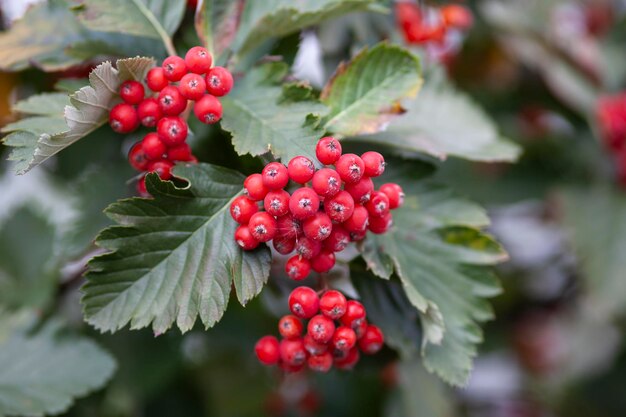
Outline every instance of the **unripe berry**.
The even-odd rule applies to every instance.
[[[290,196],[288,192],[284,190],[280,189],[281,190],[274,190],[268,192],[264,199],[264,208],[266,212],[273,216],[279,217],[284,215],[289,212],[289,202]]]
[[[161,118],[162,116],[162,112],[158,100],[154,98],[146,98],[138,105],[137,110],[138,116],[142,125],[148,127],[154,127]]]
[[[372,180],[368,177],[363,176],[358,182],[350,184],[346,184],[345,189],[353,198],[356,203],[360,204],[364,204],[368,202],[371,198],[371,194],[374,190],[374,184]]]
[[[371,355],[377,353],[382,348],[384,341],[384,336],[381,330],[376,326],[370,324],[367,328],[364,335],[358,340],[359,347],[364,354]]]
[[[131,148],[128,155],[128,159],[131,166],[135,169],[139,171],[145,171],[149,163],[146,155],[143,150],[142,146],[142,142],[136,142]]]
[[[276,235],[272,241],[273,246],[275,250],[279,253],[283,255],[287,255],[293,252],[295,248],[296,244],[296,239],[284,236]]]
[[[247,225],[241,225],[235,230],[234,237],[235,241],[242,249],[247,251],[255,249],[261,243],[253,237]]]
[[[298,317],[304,319],[308,319],[314,316],[319,311],[319,297],[313,289],[303,286],[301,286],[294,289],[291,293],[288,300],[289,307],[291,312]]]
[[[289,213],[282,216],[277,219],[277,224],[278,234],[287,238],[295,238],[303,234],[302,227],[301,223],[290,214]]]
[[[232,75],[226,68],[217,66],[213,68],[207,73],[206,78],[206,85],[209,93],[219,97],[223,96],[229,93],[232,88],[234,83]]]
[[[389,213],[390,207],[389,200],[386,194],[379,191],[373,191],[371,194],[370,200],[364,205],[368,211],[371,220],[372,217],[380,217],[384,216]]]
[[[152,162],[148,165],[148,171],[152,172],[156,172],[162,180],[168,180],[172,177],[171,170],[174,166],[171,162],[164,160],[161,160]]]
[[[330,218],[326,213],[322,212],[317,212],[312,216],[303,221],[303,228],[305,236],[309,238],[309,239],[321,241],[329,237],[333,227],[332,222]]]
[[[380,217],[370,217],[369,220],[368,229],[373,233],[377,234],[381,234],[385,233],[389,230],[393,223],[392,214],[389,212],[384,215]]]
[[[328,345],[317,342],[308,334],[306,334],[303,339],[303,341],[305,348],[310,355],[320,355],[328,351]]]
[[[306,362],[307,357],[307,353],[304,347],[302,339],[297,339],[291,340],[287,339],[283,339],[279,345],[280,357],[282,361],[289,365],[300,365]]]
[[[214,96],[209,94],[205,94],[204,96],[197,101],[194,107],[194,113],[200,122],[207,124],[212,124],[216,123],[221,119],[222,115],[222,106],[219,100]]]
[[[165,72],[162,67],[156,67],[151,69],[148,73],[146,78],[146,82],[148,86],[152,91],[156,92],[160,91],[164,88],[169,85],[169,81],[165,76]]]
[[[187,99],[195,101],[203,97],[206,92],[206,85],[205,81],[203,77],[197,74],[192,73],[188,73],[182,77],[179,88],[182,95]]]
[[[344,357],[339,359],[335,358],[334,363],[335,367],[340,370],[349,370],[353,369],[358,362],[360,358],[359,352],[357,348],[352,348]]]
[[[262,171],[262,176],[264,185],[270,190],[274,190],[283,189],[287,185],[289,181],[289,177],[287,169],[284,165],[278,162],[271,162],[264,167]]]
[[[274,238],[277,228],[275,219],[271,215],[266,212],[258,212],[253,214],[249,221],[248,226],[253,237],[257,240],[261,242],[266,242]]]
[[[355,331],[349,327],[343,326],[339,326],[336,330],[333,336],[332,341],[333,346],[335,349],[342,350],[346,351],[352,349],[355,345],[357,341],[357,337]]]
[[[392,210],[402,206],[404,202],[405,195],[402,189],[398,184],[392,183],[388,183],[382,185],[379,190],[379,191],[383,193],[388,197],[389,201],[389,208]]]
[[[350,154],[345,154],[340,157],[335,164],[336,169],[342,180],[348,184],[356,183],[361,179],[364,173],[364,164],[361,158],[357,155],[348,153]]]
[[[335,320],[339,319],[346,313],[347,305],[347,301],[344,295],[340,292],[336,290],[329,290],[324,293],[320,299],[320,312],[331,319]]]
[[[204,74],[208,72],[211,67],[212,63],[212,57],[208,50],[200,46],[196,46],[189,49],[186,54],[184,61],[188,70],[194,73],[199,74]]]
[[[335,325],[332,319],[320,314],[318,314],[310,319],[307,327],[307,331],[309,335],[313,338],[313,340],[319,343],[328,343],[332,338],[335,331]]]
[[[289,206],[290,211],[294,218],[299,220],[303,220],[314,215],[318,211],[320,203],[318,196],[313,189],[305,187],[295,190],[290,199]]]
[[[242,224],[247,224],[252,216],[253,215],[258,212],[258,208],[257,204],[245,196],[239,196],[232,201],[230,208],[230,213],[232,217],[237,223]]]
[[[305,279],[309,275],[310,271],[310,264],[308,260],[299,256],[300,255],[296,255],[288,259],[285,266],[285,270],[288,276],[295,281],[299,281]]]
[[[366,311],[363,305],[359,302],[355,300],[348,300],[346,304],[346,310],[344,315],[340,319],[341,323],[345,326],[355,329],[355,322],[364,320],[366,316]]]
[[[327,215],[335,222],[342,223],[351,217],[354,211],[355,205],[354,199],[352,197],[347,191],[341,191],[331,198],[324,201],[324,209]]]
[[[327,165],[331,165],[335,163],[340,157],[342,152],[342,148],[338,140],[332,137],[322,137],[318,142],[316,146],[316,156],[319,161],[323,164]]]
[[[385,162],[384,158],[380,153],[373,151],[368,151],[361,155],[365,168],[364,176],[373,177],[377,177],[383,174],[385,169]]]
[[[313,178],[315,171],[315,166],[311,160],[303,156],[296,156],[289,161],[288,168],[288,173],[291,180],[297,183],[301,184],[305,184]]]
[[[264,186],[261,174],[256,173],[250,175],[245,179],[244,184],[244,193],[251,199],[255,201],[259,201],[264,199],[267,194],[269,190]]]
[[[126,103],[133,105],[139,104],[143,100],[145,92],[144,87],[141,83],[133,80],[129,80],[122,83],[119,93],[122,100]]]
[[[156,133],[152,132],[153,133],[149,133],[143,138],[141,143],[142,149],[146,157],[150,160],[158,160],[162,159],[167,149],[166,145],[164,144]]]
[[[280,358],[279,343],[276,337],[272,336],[263,336],[255,345],[255,353],[258,359],[262,364],[270,366],[277,364]]]
[[[182,113],[185,109],[187,105],[187,101],[180,92],[179,88],[171,85],[162,89],[158,96],[158,100],[161,111],[163,115],[168,116],[177,116]]]
[[[192,161],[194,157],[193,157],[190,146],[186,143],[182,143],[182,144],[168,148],[167,153],[167,159],[173,162],[178,161]]]
[[[320,241],[313,240],[309,238],[305,237],[301,237],[296,240],[296,244],[295,248],[296,254],[303,258],[307,259],[311,259],[315,257],[321,252],[322,244]]]
[[[333,229],[329,237],[323,242],[323,246],[326,250],[334,252],[340,252],[344,250],[350,242],[350,236],[349,232],[344,229],[341,225],[333,225]]]
[[[109,124],[114,131],[118,133],[129,133],[135,130],[139,124],[139,118],[136,110],[132,105],[125,103],[120,103],[112,108],[109,115]]]
[[[286,315],[281,318],[278,325],[279,332],[283,338],[288,339],[296,339],[300,337],[302,333],[303,329],[303,325],[299,318],[293,315]]]
[[[325,373],[329,371],[332,367],[333,363],[333,358],[331,352],[325,352],[319,355],[309,356],[307,363],[308,367],[313,371]]]
[[[366,231],[369,223],[369,215],[367,209],[362,206],[356,206],[353,213],[351,217],[343,223],[343,225],[347,231],[357,233]]]
[[[164,117],[157,123],[157,132],[160,139],[168,146],[176,146],[185,142],[188,134],[188,127],[186,122],[181,117]]]
[[[331,197],[337,194],[341,189],[342,182],[340,176],[335,170],[328,168],[323,168],[314,173],[312,181],[312,187],[316,193],[323,197]]]
[[[187,72],[188,70],[184,60],[178,56],[169,56],[163,61],[162,66],[164,73],[166,79],[173,82],[179,81]]]

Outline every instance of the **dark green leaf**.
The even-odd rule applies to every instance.
[[[229,48],[236,35],[240,17],[245,3],[243,0],[199,0],[195,16],[195,23],[196,31],[203,45],[213,54],[216,60],[221,56],[223,52]]]

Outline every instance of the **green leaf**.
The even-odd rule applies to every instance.
[[[46,414],[58,414],[68,409],[75,399],[103,386],[112,375],[116,366],[112,357],[88,339],[81,337],[60,336],[60,325],[56,322],[49,322],[35,332],[32,317],[21,314],[10,316],[3,314],[0,323],[0,329],[12,329],[7,333],[2,332],[0,340],[0,417],[9,416],[42,416]]]
[[[375,4],[375,0],[301,0],[296,2],[288,0],[267,0],[265,1],[248,1],[243,12],[234,48],[241,55],[246,54],[262,43],[270,39],[286,36],[309,26],[315,25],[328,19],[352,12],[365,10]]]
[[[195,15],[195,25],[196,31],[201,42],[214,56],[216,60],[233,42],[236,35],[240,17],[245,3],[243,0],[199,0]]]
[[[275,157],[287,161],[296,155],[305,155],[315,161],[314,147],[316,142],[323,132],[318,129],[318,123],[322,114],[326,112],[326,108],[317,101],[305,99],[301,101],[285,100],[282,89],[277,83],[286,73],[286,66],[282,64],[268,64],[252,70],[243,78],[237,81],[232,92],[222,99],[223,109],[222,127],[231,133],[235,149],[240,155],[248,153],[255,156],[264,154],[271,151]]]
[[[96,243],[111,252],[90,260],[83,301],[86,320],[102,331],[115,331],[130,323],[132,330],[151,325],[157,335],[165,332],[175,321],[182,332],[190,331],[198,315],[206,328],[211,327],[222,317],[227,305],[232,284],[240,302],[245,304],[260,292],[269,277],[270,251],[264,246],[252,252],[242,251],[235,243],[233,236],[236,226],[229,214],[230,201],[241,193],[243,176],[231,170],[206,164],[175,167],[175,174],[189,181],[189,187],[179,188],[170,182],[161,182],[155,174],[147,175],[147,186],[154,199],[131,199],[119,201],[108,208],[105,213],[121,225],[105,229],[98,237]]]
[[[5,126],[2,131],[12,133],[5,138],[5,144],[17,148],[10,154],[9,159],[17,162],[16,169],[17,174],[23,174],[80,139],[88,135],[107,122],[109,111],[116,102],[117,92],[122,82],[130,79],[142,81],[149,69],[154,66],[154,59],[137,57],[116,61],[117,70],[108,62],[101,64],[90,73],[90,85],[82,88],[69,97],[70,104],[59,94],[46,94],[30,98],[16,104],[16,110],[33,116]],[[44,103],[49,104],[49,108],[44,111]]]
[[[468,96],[454,89],[445,78],[442,71],[428,73],[424,86],[416,99],[406,103],[406,114],[393,120],[387,130],[377,134],[357,137],[358,141],[380,143],[412,151],[423,152],[443,160],[449,156],[453,156],[478,161],[515,161],[521,152],[519,146],[500,136],[496,126],[484,111]]]
[[[408,51],[398,46],[381,43],[370,49],[365,49],[347,63],[342,63],[324,88],[320,98],[331,110],[325,122],[325,128],[339,135],[348,136],[376,133],[384,129],[388,123],[403,112],[401,104],[402,99],[415,97],[422,84],[421,71],[419,59]]]

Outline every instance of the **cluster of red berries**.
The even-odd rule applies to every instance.
[[[597,104],[596,111],[596,115],[598,122],[599,130],[606,148],[613,154],[616,163],[617,176],[619,183],[626,186],[626,91],[613,95],[601,97]]]
[[[188,106],[189,101],[194,102],[193,109],[195,115],[202,123],[211,124],[218,122],[222,116],[222,106],[218,98],[229,93],[233,85],[233,77],[226,68],[217,66],[212,67],[213,60],[209,51],[202,47],[196,46],[188,50],[184,59],[178,56],[170,56],[163,61],[162,66],[153,68],[148,72],[145,82],[151,93],[147,95],[143,84],[137,81],[126,81],[121,85],[119,93],[123,102],[113,107],[110,112],[109,119],[110,125],[115,132],[126,134],[132,132],[141,125],[150,128],[156,127],[156,132],[149,133],[132,147],[129,153],[129,162],[136,169],[143,172],[157,172],[163,180],[171,178],[171,169],[176,161],[196,162],[187,141],[188,127],[186,120],[181,116]],[[141,194],[145,194],[145,176],[138,182],[138,189]]]
[[[290,372],[300,371],[307,365],[310,370],[327,373],[333,365],[340,370],[351,370],[359,360],[361,352],[370,355],[377,353],[383,346],[384,336],[381,330],[376,326],[369,324],[366,319],[366,310],[362,304],[354,300],[348,300],[341,292],[334,290],[326,290],[320,298],[317,292],[308,287],[298,287],[290,294],[288,303],[292,314],[281,317],[278,327],[282,340],[270,335],[262,337],[256,344],[255,351],[258,360],[265,365],[278,365],[283,369]],[[302,335],[306,324],[306,334]],[[302,320],[309,320],[305,325]]]
[[[312,161],[304,156],[296,156],[286,166],[278,162],[272,162],[266,165],[261,173],[251,174],[244,182],[244,195],[237,197],[231,204],[230,211],[234,220],[240,224],[233,237],[243,250],[254,250],[260,243],[272,241],[276,252],[285,255],[296,252],[286,263],[286,272],[291,279],[300,280],[306,278],[312,269],[319,273],[328,271],[335,265],[335,253],[344,250],[349,242],[365,239],[368,230],[377,234],[385,233],[393,223],[390,210],[400,207],[405,199],[400,185],[392,183],[382,185],[379,190],[375,190],[372,178],[381,175],[385,169],[384,157],[379,152],[366,152],[360,156],[350,153],[342,154],[341,144],[334,137],[323,137],[316,145],[316,158],[324,165],[334,164],[335,169],[326,167],[316,170]],[[290,193],[285,190],[291,180],[301,186]],[[264,210],[260,210],[257,202],[262,202]]]

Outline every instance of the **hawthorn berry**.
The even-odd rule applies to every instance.
[[[179,81],[186,74],[188,70],[185,60],[178,56],[169,56],[163,61],[162,66],[164,73],[165,78],[170,81],[173,82]]]
[[[294,289],[290,294],[288,300],[290,311],[296,316],[303,319],[308,319],[314,316],[319,311],[319,296],[312,288],[301,286]]]
[[[176,146],[185,142],[188,134],[188,127],[186,122],[181,117],[164,117],[157,123],[157,132],[160,139],[168,146]]]
[[[328,351],[328,346],[329,345],[317,342],[308,334],[306,334],[303,339],[303,341],[305,348],[310,355],[320,355]]]
[[[343,227],[350,232],[354,232],[356,233],[363,232],[367,229],[369,222],[369,215],[367,209],[361,205],[355,207],[354,211],[351,217],[343,223]]]
[[[136,110],[132,105],[125,103],[121,103],[114,106],[111,110],[109,116],[109,124],[114,131],[118,133],[129,133],[135,130],[139,124],[139,118]]]
[[[259,246],[260,242],[255,239],[249,229],[247,225],[240,225],[236,230],[234,234],[234,238],[237,244],[244,250],[252,250]]]
[[[277,220],[277,224],[278,234],[286,238],[291,238],[295,239],[297,236],[301,236],[303,233],[302,226],[299,220],[295,219],[290,213],[280,216]]]
[[[304,258],[309,260],[317,256],[321,252],[322,246],[322,242],[305,237],[301,237],[296,240],[296,244],[295,248],[296,254]]]
[[[382,216],[376,217],[370,217],[369,220],[368,229],[373,233],[378,234],[382,234],[387,232],[393,223],[392,214],[388,212]]]
[[[145,90],[143,85],[139,82],[133,80],[129,80],[122,83],[119,93],[122,100],[126,103],[133,105],[139,104],[143,99],[145,94]]]
[[[334,348],[338,350],[342,350],[347,351],[353,348],[357,342],[357,338],[356,334],[354,330],[345,326],[341,326],[336,329],[332,339],[332,343]]]
[[[269,190],[264,186],[261,174],[256,173],[250,175],[245,179],[244,184],[244,193],[251,199],[255,201],[259,201],[264,199],[267,194]]]
[[[291,253],[295,249],[296,243],[296,239],[288,237],[276,235],[272,241],[273,246],[275,250],[279,253],[283,255],[287,255]]]
[[[390,208],[389,199],[386,194],[379,191],[373,191],[368,202],[364,205],[368,211],[370,218],[376,217],[380,217],[384,216],[389,212]]]
[[[315,166],[311,160],[303,156],[296,156],[289,161],[288,166],[288,173],[291,180],[297,183],[301,184],[305,184],[313,178],[315,171]]]
[[[187,105],[187,100],[181,93],[178,87],[170,85],[166,87],[161,90],[158,97],[158,101],[162,114],[168,116],[177,116],[182,113],[185,109]]]
[[[316,157],[322,164],[327,165],[331,165],[338,161],[342,153],[342,148],[338,140],[333,137],[324,137],[319,140],[316,146]]]
[[[161,90],[169,85],[169,82],[165,75],[165,72],[162,67],[155,67],[148,71],[146,79],[146,82],[151,91],[157,92],[161,91]]]
[[[316,213],[312,216],[303,221],[303,229],[305,236],[309,238],[309,239],[321,241],[329,237],[333,227],[332,222],[329,216],[321,211]]]
[[[230,213],[232,217],[237,223],[242,224],[247,224],[252,216],[253,215],[258,212],[258,205],[254,202],[245,196],[238,196],[232,201],[230,208]]]
[[[365,168],[364,176],[373,177],[377,177],[383,174],[385,169],[385,162],[384,158],[380,153],[373,151],[368,151],[361,155],[361,158],[364,164]]]
[[[340,292],[336,290],[329,290],[324,293],[320,299],[320,310],[322,314],[334,320],[340,319],[346,312],[347,306],[347,301],[344,295]]]
[[[333,364],[333,358],[331,352],[325,352],[318,355],[312,355],[308,357],[307,362],[308,367],[312,370],[318,372],[326,373],[330,370]]]
[[[337,194],[341,189],[342,182],[340,176],[335,170],[328,168],[322,168],[313,174],[312,183],[312,187],[319,196],[326,197],[331,197]]]
[[[293,315],[287,315],[282,317],[279,321],[278,325],[279,333],[286,339],[296,339],[300,337],[302,333],[303,329],[303,325],[299,318]]]
[[[148,171],[152,172],[156,172],[162,180],[168,180],[172,177],[171,170],[174,165],[172,162],[165,160],[152,161],[148,166]]]
[[[395,209],[402,206],[404,202],[405,195],[402,189],[398,184],[392,183],[387,183],[382,185],[378,190],[383,193],[388,197],[389,201],[389,209]]]
[[[284,190],[280,189],[281,190],[273,190],[268,192],[264,199],[264,208],[266,212],[273,216],[279,217],[284,215],[289,212],[289,202],[290,196],[288,192]]]
[[[330,235],[327,239],[323,241],[323,246],[326,250],[334,252],[340,252],[344,250],[350,242],[350,236],[349,232],[344,229],[341,225],[333,225],[333,229]]]
[[[234,83],[232,75],[225,67],[216,66],[209,71],[206,76],[206,83],[207,89],[209,93],[219,97],[223,96],[229,93],[232,88]]]
[[[307,353],[304,347],[303,340],[299,338],[297,339],[284,339],[279,342],[280,359],[288,365],[300,365],[306,362],[307,357]]]
[[[318,196],[313,189],[305,187],[295,190],[290,198],[289,205],[290,211],[294,218],[299,220],[303,220],[314,215],[318,211],[320,203]]]
[[[289,182],[289,177],[287,168],[282,164],[278,162],[271,162],[264,167],[262,171],[263,182],[266,187],[271,190],[276,190],[284,188]]]
[[[313,340],[319,343],[328,343],[332,338],[335,331],[335,325],[333,320],[321,314],[318,314],[311,318],[307,326],[307,331],[309,335],[313,338]]]
[[[219,100],[214,96],[206,93],[203,97],[196,101],[194,108],[194,113],[200,122],[207,124],[212,124],[216,123],[221,119],[222,115],[222,106]]]
[[[181,143],[183,144],[178,145],[168,148],[167,153],[167,159],[171,161],[192,161],[193,157],[190,146],[186,143]]]
[[[346,304],[346,310],[344,315],[340,319],[341,323],[345,326],[350,327],[354,329],[356,323],[365,319],[366,315],[366,311],[363,305],[359,302],[355,300],[348,300]]]
[[[337,369],[342,370],[349,370],[353,369],[358,362],[360,358],[359,352],[357,348],[352,348],[343,358],[334,358],[334,364]]]
[[[203,77],[197,74],[193,73],[188,73],[181,78],[179,88],[181,93],[186,99],[195,101],[201,99],[206,92],[206,85],[205,81]]]
[[[189,49],[186,54],[183,62],[185,63],[186,67],[190,72],[198,74],[203,74],[207,73],[210,69],[212,64],[212,57],[208,50],[200,46],[196,46]]]
[[[374,184],[372,180],[368,177],[365,176],[355,183],[350,184],[346,184],[345,189],[353,198],[355,202],[360,204],[364,204],[368,202],[374,189]]]
[[[161,118],[162,116],[162,112],[158,101],[154,98],[147,98],[140,102],[137,108],[138,117],[142,125],[148,127],[154,127]]]
[[[365,167],[363,161],[359,156],[354,154],[349,153],[347,154],[341,155],[335,164],[336,169],[339,175],[344,182],[350,184],[358,182],[363,176]]]
[[[275,236],[277,228],[276,224],[276,220],[271,215],[266,212],[257,212],[252,215],[249,221],[248,226],[253,237],[257,240],[261,242],[266,242],[270,240]]]
[[[382,348],[384,341],[384,336],[381,330],[377,326],[369,324],[362,337],[358,340],[359,347],[365,354],[370,355],[377,353]]]
[[[267,365],[273,365],[277,364],[280,358],[279,343],[276,337],[272,336],[263,336],[255,345],[255,353],[258,359],[262,364]]]
[[[128,159],[131,166],[135,169],[139,171],[146,171],[147,167],[149,163],[148,159],[142,147],[142,142],[136,142],[131,148],[128,155]]]
[[[288,276],[295,281],[299,281],[305,279],[309,274],[311,269],[309,260],[305,259],[306,258],[296,255],[288,259],[285,266],[285,270]]]
[[[346,191],[341,191],[331,198],[324,201],[324,209],[327,215],[335,222],[342,223],[351,217],[354,211],[355,205],[353,197]]]
[[[156,133],[152,132],[147,134],[142,140],[141,143],[142,149],[147,159],[152,160],[158,160],[162,159],[167,150],[166,144],[164,144]]]

